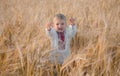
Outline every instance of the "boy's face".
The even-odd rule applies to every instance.
[[[65,30],[66,26],[66,21],[58,18],[55,18],[53,22],[54,22],[54,29],[58,32],[63,32]]]

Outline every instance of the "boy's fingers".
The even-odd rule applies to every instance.
[[[50,27],[53,27],[53,25],[54,24],[50,23]]]
[[[71,17],[70,20],[71,21],[75,21],[75,18]]]
[[[70,19],[70,22],[75,22],[75,19]]]
[[[70,21],[73,21],[73,19],[70,19]]]

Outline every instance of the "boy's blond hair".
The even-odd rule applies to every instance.
[[[57,19],[65,20],[66,22],[66,17],[62,14],[58,13],[60,14],[56,14],[54,17],[54,19],[59,18]]]

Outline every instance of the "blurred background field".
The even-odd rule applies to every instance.
[[[55,70],[51,67],[53,66],[47,59],[49,53],[50,47],[50,42],[48,38],[45,33],[45,27],[46,23],[50,22],[54,16],[55,14],[60,13],[64,14],[67,18],[67,19],[68,21],[71,16],[75,18],[77,23],[77,32],[76,36],[72,39],[71,44],[71,55],[67,58],[62,66],[56,65],[57,67],[57,72],[58,76],[120,76],[120,0],[0,0],[0,76],[53,76],[53,71]],[[69,25],[69,21],[66,22],[68,22]]]

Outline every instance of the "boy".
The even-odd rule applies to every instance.
[[[66,18],[63,14],[56,14],[53,20],[53,28],[51,24],[47,24],[46,31],[46,32],[49,37],[51,41],[51,45],[54,50],[50,51],[49,61],[50,60],[53,64],[60,63],[58,64],[63,64],[64,61],[66,57],[68,57],[70,54],[70,42],[72,38],[76,33],[76,28],[75,19],[71,18],[70,21],[71,24],[67,27]]]

